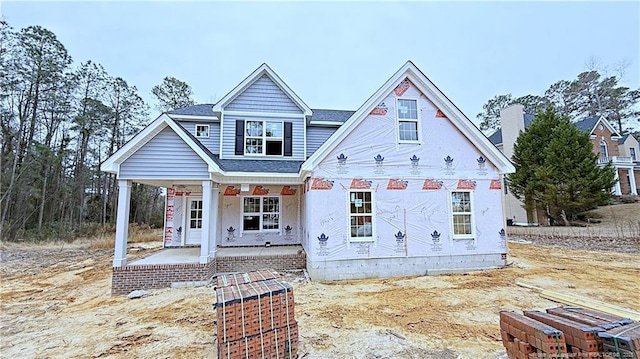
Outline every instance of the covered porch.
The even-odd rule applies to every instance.
[[[267,268],[277,270],[287,270],[304,269],[306,265],[306,254],[301,245],[291,245],[287,246],[259,247],[235,247],[217,248],[216,257],[204,264],[200,263],[200,248],[165,248],[158,252],[120,267],[113,267],[112,286],[112,294],[125,294],[137,289],[151,289],[171,287],[181,287],[205,285],[209,284],[216,273],[245,272]]]

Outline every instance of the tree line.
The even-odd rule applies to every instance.
[[[481,130],[488,134],[500,127],[499,116],[501,110],[513,104],[522,104],[526,113],[535,114],[545,111],[548,105],[559,115],[568,117],[573,121],[578,121],[594,115],[604,115],[621,134],[627,133],[634,129],[640,132],[640,88],[634,89],[620,85],[625,73],[626,64],[622,64],[611,70],[604,67],[592,58],[587,64],[588,70],[581,73],[573,80],[561,80],[552,84],[542,95],[527,95],[515,98],[512,94],[497,95],[483,104],[483,111],[477,114]]]
[[[100,172],[99,165],[120,147],[148,121],[149,107],[140,96],[137,88],[121,77],[110,75],[100,64],[90,61],[74,66],[72,58],[65,47],[51,31],[39,26],[31,26],[15,31],[6,21],[0,21],[0,132],[1,138],[0,161],[0,237],[4,240],[14,240],[29,236],[38,236],[70,238],[80,235],[95,224],[105,225],[115,222],[117,184],[116,175]],[[149,223],[155,219],[161,226],[163,205],[159,188],[135,184],[132,190],[131,220],[142,223]],[[165,77],[165,82],[154,89],[161,105],[167,107],[180,103],[192,103],[190,87],[176,79]],[[175,85],[179,90],[162,89]],[[168,78],[178,82],[167,85]]]

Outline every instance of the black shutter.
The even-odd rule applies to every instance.
[[[284,156],[292,156],[292,122],[284,122]]]
[[[235,145],[235,155],[244,155],[244,120],[236,120],[236,124]]]

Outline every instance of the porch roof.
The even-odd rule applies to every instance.
[[[215,160],[225,172],[251,172],[274,173],[298,173],[303,162],[305,161],[277,160],[246,160],[220,159],[217,155],[213,155]]]

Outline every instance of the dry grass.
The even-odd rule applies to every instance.
[[[162,229],[153,229],[146,226],[141,226],[137,224],[129,224],[128,243],[140,243],[162,241]],[[89,248],[94,249],[105,249],[114,248],[115,240],[115,232],[111,229],[105,229],[99,234],[93,237],[87,239],[89,242]]]
[[[628,204],[621,204],[599,207],[598,209],[588,212],[592,217],[601,219],[601,223],[593,223],[589,224],[585,227],[509,227],[509,234],[528,236],[540,236],[557,237],[568,236],[578,238],[592,239],[605,238],[621,240],[631,240],[640,243],[640,203],[632,203]]]

